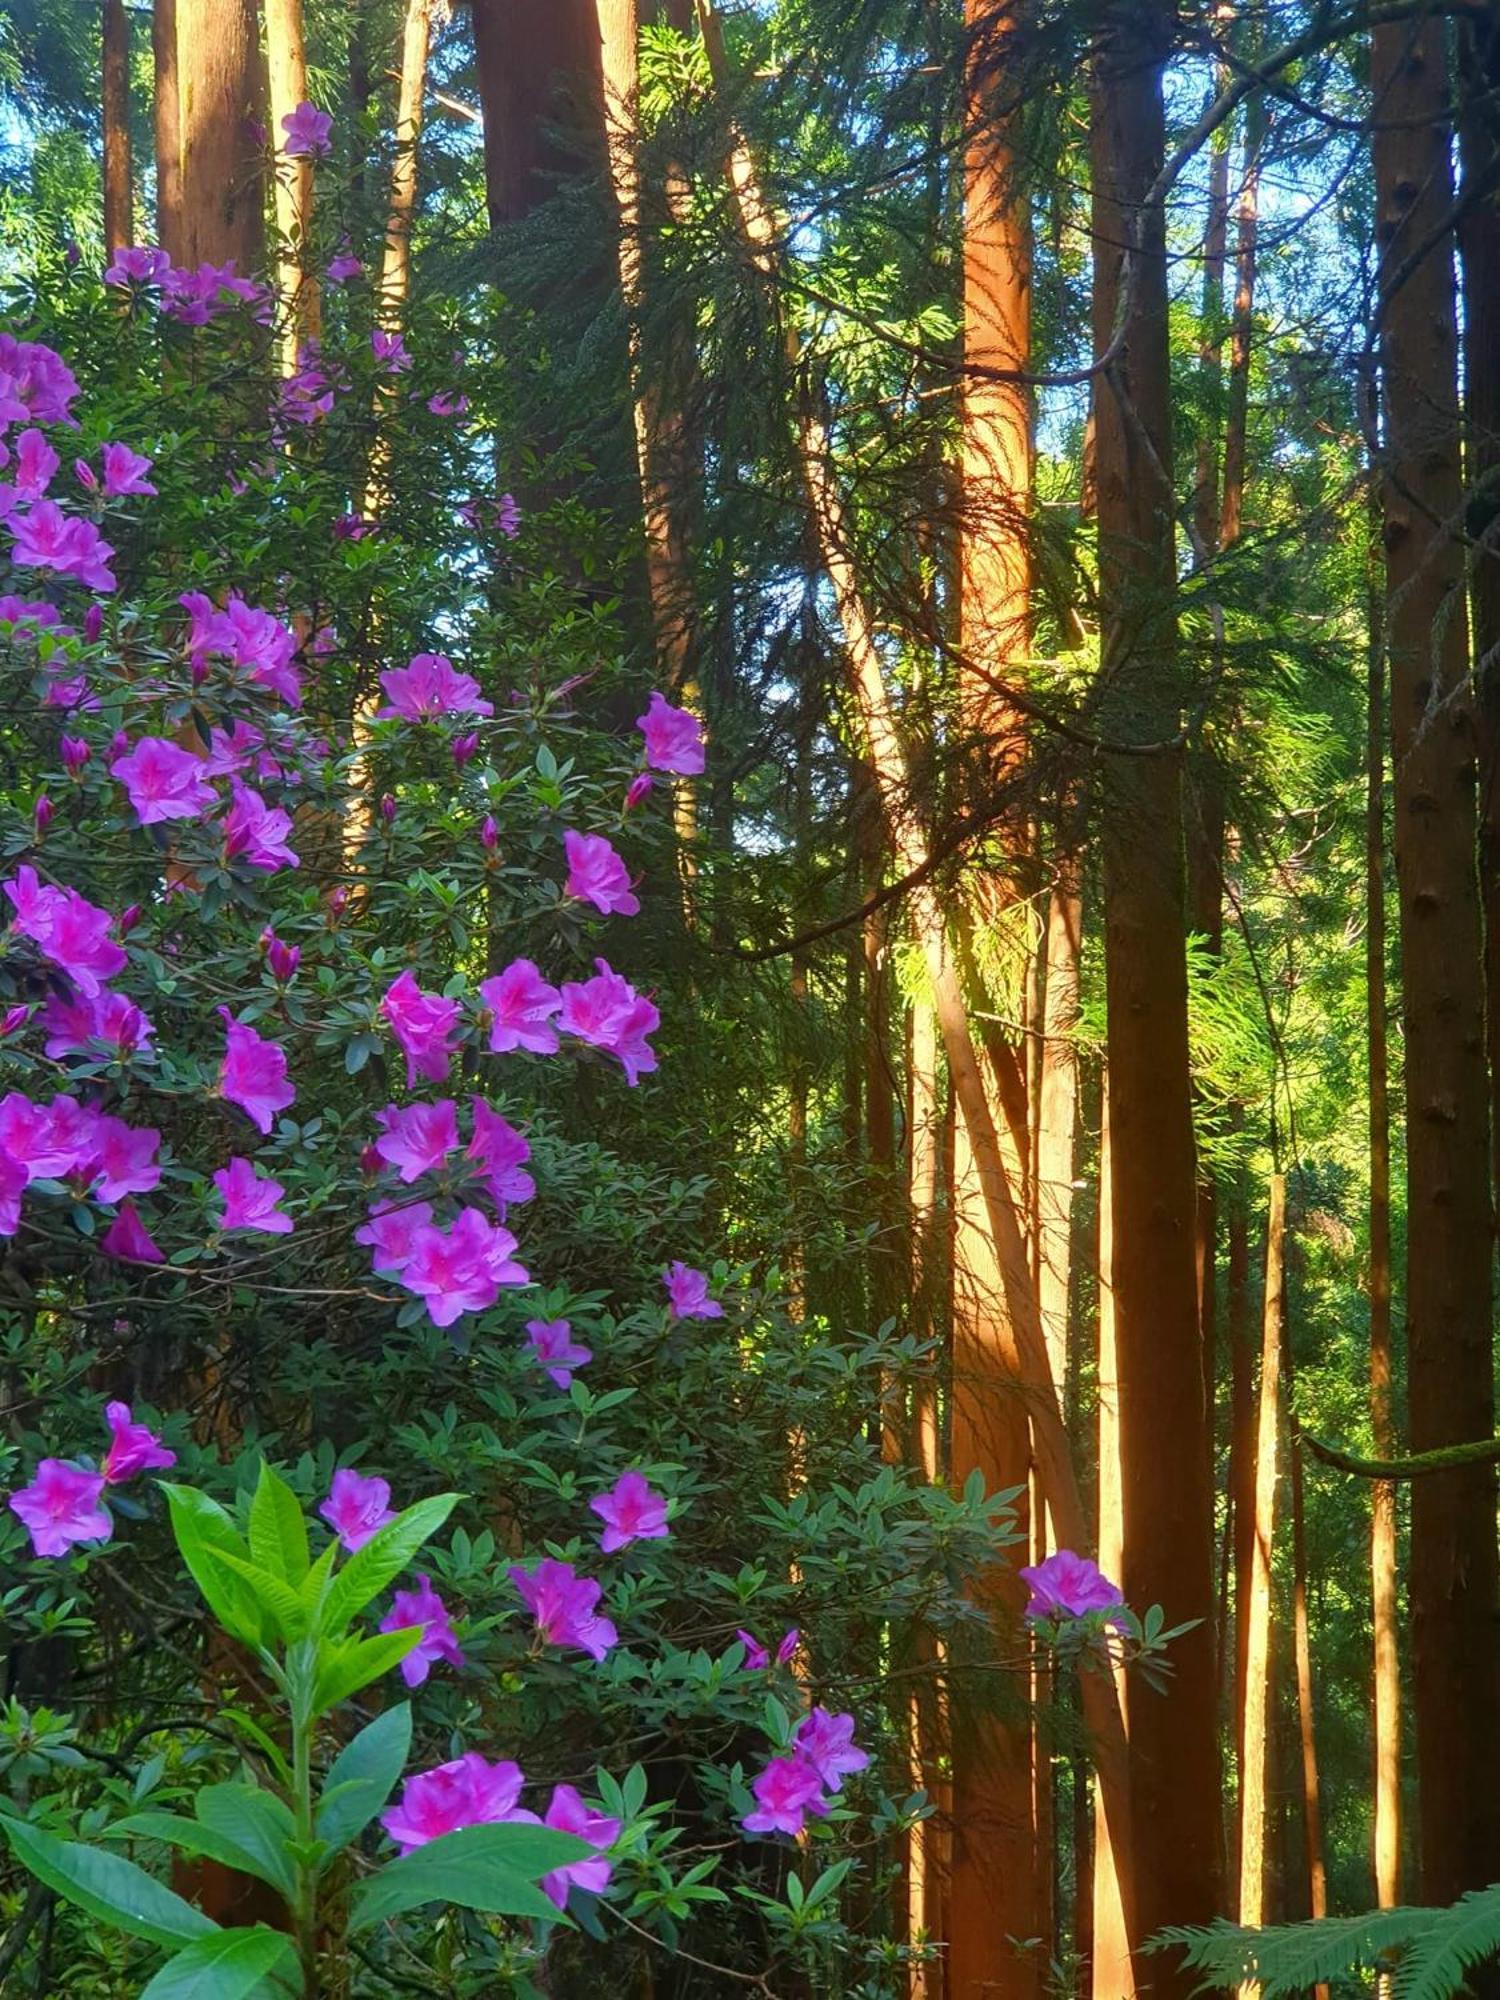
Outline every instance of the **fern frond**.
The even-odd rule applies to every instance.
[[[1449,1909],[1436,1913],[1435,1921],[1415,1939],[1400,1961],[1394,1984],[1394,2000],[1447,2000],[1464,1986],[1467,1973],[1477,1965],[1500,1956],[1500,1886],[1470,1892]]]
[[[1387,1964],[1391,1955],[1413,1945],[1450,1912],[1420,1908],[1400,1908],[1260,1929],[1242,1927],[1221,1919],[1206,1927],[1176,1927],[1159,1932],[1148,1948],[1182,1947],[1186,1967],[1204,1974],[1204,1987],[1220,1991],[1253,1982],[1261,1987],[1264,2000],[1291,2000],[1328,1981]],[[1426,1988],[1425,2000],[1453,1988]]]

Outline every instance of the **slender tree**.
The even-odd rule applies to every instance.
[[[313,161],[309,154],[288,157],[281,150],[284,120],[308,95],[302,0],[264,0],[265,38],[272,136],[277,146],[275,189],[279,284],[285,320],[282,348],[283,366],[289,374],[296,366],[297,349],[304,340],[316,338],[321,324],[318,279],[308,257],[313,198]]]
[[[1285,1179],[1279,1172],[1271,1176],[1266,1232],[1265,1286],[1256,1439],[1256,1468],[1252,1585],[1248,1609],[1247,1679],[1239,1837],[1239,1921],[1247,1926],[1268,1921],[1266,1838],[1270,1777],[1270,1724],[1272,1709],[1272,1578],[1280,1416],[1280,1368],[1284,1312]]]
[[[162,244],[179,264],[233,263],[241,275],[258,269],[264,244],[264,174],[257,134],[262,97],[258,10],[254,0],[157,0],[153,23],[157,89],[156,123],[159,233]]]
[[[130,23],[124,0],[103,0],[101,82],[103,177],[103,224],[106,252],[110,255],[133,240],[133,199],[130,112]]]

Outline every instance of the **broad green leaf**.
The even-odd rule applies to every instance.
[[[298,1591],[258,1564],[226,1550],[217,1557],[219,1563],[245,1582],[257,1604],[273,1621],[281,1636],[291,1642],[306,1635],[309,1617]]]
[[[304,1606],[310,1613],[315,1611],[324,1592],[340,1549],[339,1543],[335,1541],[329,1543],[309,1569],[299,1585],[299,1595]]]
[[[442,1837],[388,1865],[358,1886],[348,1926],[351,1934],[426,1903],[440,1901],[490,1913],[527,1916],[562,1921],[562,1914],[535,1883],[550,1870],[587,1858],[598,1851],[582,1840],[539,1825],[501,1824],[469,1827]]]
[[[263,1460],[249,1513],[249,1546],[253,1561],[294,1587],[300,1585],[309,1568],[307,1527],[300,1503],[287,1483]]]
[[[405,1569],[424,1543],[442,1526],[460,1496],[448,1492],[423,1500],[402,1512],[355,1552],[337,1573],[324,1600],[319,1617],[319,1629],[329,1636],[339,1636],[357,1612],[374,1599],[387,1584]]]
[[[400,1703],[372,1721],[345,1746],[328,1771],[315,1821],[316,1834],[337,1851],[356,1837],[385,1804],[399,1780],[409,1754],[412,1724],[410,1703]]]
[[[146,1810],[129,1816],[104,1830],[109,1837],[154,1839],[190,1854],[205,1856],[244,1873],[258,1873],[253,1856],[219,1831],[196,1820],[164,1811]]]
[[[347,1640],[330,1645],[325,1641],[312,1696],[312,1714],[318,1717],[367,1686],[400,1662],[420,1642],[423,1627],[413,1626],[359,1640]]]
[[[261,1646],[268,1630],[260,1605],[239,1577],[225,1565],[225,1557],[247,1558],[248,1552],[228,1513],[208,1496],[192,1488],[163,1482],[173,1531],[184,1562],[209,1607],[226,1631],[252,1646]]]
[[[139,2000],[243,2000],[292,1950],[292,1939],[279,1932],[259,1926],[221,1931],[192,1944],[168,1961],[143,1990]]]
[[[164,1946],[182,1945],[218,1931],[213,1921],[126,1858],[84,1844],[61,1840],[26,1822],[6,1820],[3,1826],[19,1862],[55,1892],[106,1924]]]
[[[295,1836],[295,1825],[287,1805],[264,1789],[247,1783],[226,1783],[202,1788],[195,1796],[195,1811],[200,1822],[240,1847],[251,1858],[249,1870],[278,1890],[290,1903],[296,1895],[295,1871],[286,1846]]]

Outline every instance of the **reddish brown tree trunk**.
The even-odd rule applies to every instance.
[[[262,99],[258,9],[251,0],[157,0],[153,30],[157,77],[158,216],[160,240],[177,262],[191,266],[232,261],[242,276],[259,268],[264,248],[264,173],[256,130]]]
[[[123,0],[103,0],[102,16],[101,91],[103,175],[103,223],[106,253],[110,255],[133,240],[133,199],[130,119],[130,24]]]
[[[176,32],[176,0],[154,0],[152,15],[153,66],[154,70],[153,117],[156,176],[156,240],[176,261],[179,256],[182,216],[179,135],[180,116]]]
[[[1267,1223],[1263,1331],[1256,1431],[1254,1528],[1248,1621],[1246,1699],[1240,1809],[1238,1917],[1242,1925],[1259,1926],[1268,1921],[1266,1837],[1271,1771],[1272,1570],[1280,1413],[1279,1374],[1284,1306],[1285,1180],[1275,1173],[1270,1183]]]
[[[1386,600],[1406,1071],[1408,1384],[1411,1447],[1415,1452],[1492,1435],[1494,1415],[1491,1309],[1492,1221],[1482,941],[1475,862],[1475,731],[1468,693],[1463,553],[1454,533],[1462,515],[1453,249],[1445,224],[1453,199],[1445,24],[1434,16],[1380,26],[1373,36],[1372,86],[1380,113],[1374,136],[1385,461],[1383,486]],[[1439,1904],[1500,1875],[1500,1653],[1495,1644],[1497,1585],[1494,1467],[1485,1463],[1424,1477],[1412,1484],[1410,1577],[1423,1900]]]
[[[1221,1833],[1213,1611],[1213,1518],[1195,1259],[1196,1178],[1188,1058],[1180,756],[1172,753],[1111,757],[1104,766],[1102,825],[1110,1136],[1117,1170],[1112,1177],[1112,1268],[1119,1383],[1125,1598],[1139,1608],[1161,1605],[1169,1621],[1201,1620],[1175,1647],[1171,1698],[1133,1684],[1128,1704],[1137,1914],[1142,1937],[1168,1923],[1208,1922],[1219,1910]],[[1114,354],[1096,395],[1100,591],[1104,617],[1103,670],[1112,682],[1109,730],[1141,741],[1171,737],[1181,705],[1175,655],[1175,562],[1164,215],[1142,204],[1163,163],[1163,69],[1171,31],[1166,8],[1133,4],[1107,8],[1095,56],[1094,134],[1095,352]],[[1166,1958],[1153,1962],[1153,1994],[1187,1994],[1193,1983]],[[1130,283],[1121,284],[1129,245]]]
[[[264,11],[271,133],[276,152],[275,209],[279,243],[278,268],[282,306],[286,319],[282,349],[284,370],[294,371],[299,343],[317,337],[321,320],[317,273],[308,259],[313,197],[313,163],[310,156],[287,157],[282,149],[285,137],[282,122],[308,95],[302,0],[264,0]]]
[[[546,199],[560,176],[598,164],[593,150],[604,127],[600,28],[594,0],[473,0],[473,26],[478,83],[483,119],[487,206],[492,227],[521,220]]]

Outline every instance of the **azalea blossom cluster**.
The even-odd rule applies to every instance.
[[[248,306],[257,322],[269,323],[274,299],[266,285],[238,273],[234,258],[219,266],[205,261],[194,267],[176,266],[166,251],[153,245],[135,245],[119,248],[104,273],[104,283],[145,295],[157,295],[163,314],[185,326],[202,327],[235,308]]]
[[[113,1533],[113,1519],[103,1503],[105,1488],[121,1484],[148,1469],[167,1468],[176,1463],[176,1456],[147,1425],[134,1422],[128,1404],[113,1400],[105,1407],[110,1443],[100,1468],[48,1456],[41,1460],[31,1482],[10,1495],[9,1508],[25,1525],[37,1557],[59,1557],[76,1544],[107,1541]]]
[[[789,1745],[769,1760],[752,1783],[755,1806],[741,1821],[748,1833],[801,1835],[808,1817],[826,1817],[833,1797],[841,1791],[844,1777],[869,1766],[869,1754],[854,1743],[855,1719],[848,1713],[835,1714],[816,1705],[799,1724]]]
[[[1103,1613],[1103,1623],[1119,1623],[1122,1616],[1128,1617],[1121,1589],[1090,1560],[1068,1549],[1057,1550],[1041,1563],[1018,1570],[1019,1578],[1028,1586],[1029,1598],[1023,1615],[1033,1626],[1046,1626]]]
[[[69,512],[48,493],[62,460],[45,435],[43,426],[77,427],[71,408],[79,393],[78,384],[60,355],[43,343],[23,341],[0,331],[0,473],[11,475],[0,479],[0,521],[9,536],[9,557],[16,567],[48,571],[97,591],[113,591],[117,580],[110,565],[115,552],[94,523],[81,514]],[[17,423],[25,426],[11,444],[11,427]],[[88,467],[89,482],[97,489],[98,480]]]

